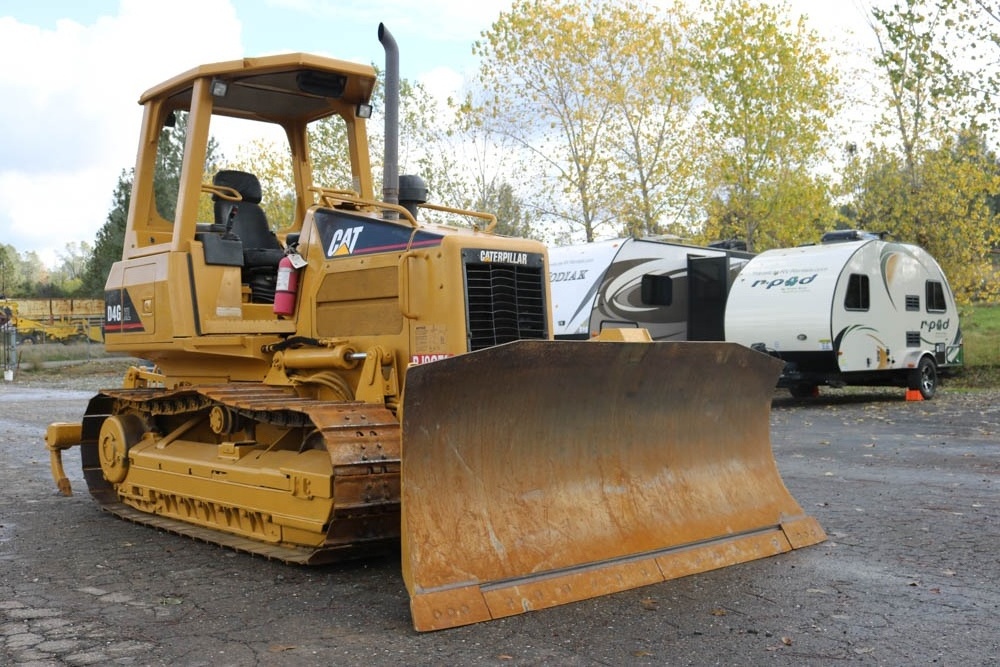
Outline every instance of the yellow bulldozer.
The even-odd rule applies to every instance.
[[[201,65],[147,91],[122,259],[113,266],[105,287],[106,349],[145,359],[152,365],[130,369],[121,388],[103,390],[91,399],[80,423],[53,423],[45,434],[55,480],[64,494],[72,492],[62,464],[62,451],[78,445],[86,484],[102,509],[136,522],[290,563],[322,563],[397,550],[418,631],[442,629],[536,610],[788,551],[825,540],[822,529],[792,498],[779,475],[770,447],[768,410],[781,364],[765,355],[731,343],[654,343],[640,330],[610,330],[594,341],[552,341],[546,246],[493,233],[494,216],[430,205],[420,178],[398,176],[399,73],[396,41],[381,24],[377,33],[386,53],[386,146],[381,200],[374,196],[366,129],[377,72],[370,66],[299,53]],[[207,148],[216,124],[229,119],[275,129],[286,140],[293,183],[292,225],[275,233],[263,209],[260,180],[246,171],[205,172]],[[336,121],[344,132],[343,165],[350,165],[351,183],[316,184],[310,149],[312,123]],[[171,216],[154,184],[161,130],[185,113],[187,143]],[[422,221],[425,213],[466,216],[462,223]]]

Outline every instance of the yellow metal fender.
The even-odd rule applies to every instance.
[[[770,401],[782,365],[771,357],[732,343],[672,343],[521,341],[408,369],[403,400],[402,507],[402,567],[417,631],[442,629],[554,606],[781,553],[827,539],[818,522],[806,515],[783,484],[770,448]]]

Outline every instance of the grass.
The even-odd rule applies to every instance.
[[[976,306],[969,315],[963,319],[962,326],[965,342],[966,363],[970,366],[1000,366],[1000,304]]]
[[[975,388],[1000,388],[1000,304],[978,304],[962,317],[962,328],[964,339],[965,367],[950,383],[955,386]]]
[[[102,344],[84,343],[61,344],[57,343],[46,343],[42,344],[23,344],[18,347],[22,365],[29,364],[39,364],[47,362],[70,361],[76,361],[109,357]]]

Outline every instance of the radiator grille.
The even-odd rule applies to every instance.
[[[543,263],[541,255],[527,255],[527,264],[488,263],[467,261],[465,265],[469,350],[473,351],[521,339],[544,339],[548,337],[545,297]]]

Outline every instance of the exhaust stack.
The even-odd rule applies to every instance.
[[[400,84],[399,71],[399,53],[395,39],[383,23],[379,23],[378,38],[385,51],[385,139],[383,185],[383,202],[394,204],[399,204],[398,128]],[[395,211],[384,211],[384,218],[395,219],[399,216]]]

